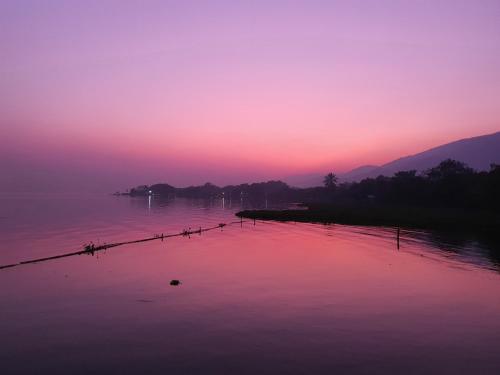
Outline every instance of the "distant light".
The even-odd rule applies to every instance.
[[[149,192],[150,196],[152,193],[152,191],[150,189]]]

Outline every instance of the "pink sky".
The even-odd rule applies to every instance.
[[[220,184],[244,182],[312,172],[343,171],[365,164],[378,164],[460,138],[500,131],[500,3],[496,1],[379,1],[375,2],[357,1],[258,1],[254,2],[220,1],[73,2],[3,1],[0,6],[2,58],[0,62],[0,120],[2,185],[21,189],[51,180],[80,186],[83,181],[105,181],[106,188],[118,189],[141,183],[164,181],[180,186],[211,181]]]

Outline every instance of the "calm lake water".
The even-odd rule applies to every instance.
[[[500,249],[497,244],[478,241],[474,238],[441,236],[423,232],[402,232],[401,248],[397,250],[394,229],[328,225],[249,222],[195,235],[123,246],[96,253],[0,270],[0,374],[343,374],[428,373],[500,374]],[[0,265],[77,250],[90,241],[100,244],[177,232],[189,228],[206,227],[233,220],[239,204],[185,200],[163,201],[156,199],[104,196],[38,195],[0,196]],[[181,279],[182,285],[176,287],[168,285],[171,279]]]

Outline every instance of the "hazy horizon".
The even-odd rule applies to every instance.
[[[0,281],[1,374],[149,374],[262,374],[500,374],[500,240],[500,0],[1,0],[0,5]]]
[[[386,0],[371,4],[357,1],[255,2],[248,4],[230,1],[198,2],[99,2],[69,3],[56,1],[44,4],[35,1],[3,2],[0,7],[2,58],[0,65],[0,122],[2,179],[0,191],[60,190],[111,191],[145,183],[165,182],[178,186],[211,182],[220,185],[276,179],[308,173],[342,172],[367,164],[378,165],[452,141],[499,131],[500,105],[500,3],[496,1],[429,1],[411,2]]]

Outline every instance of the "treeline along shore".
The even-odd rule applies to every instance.
[[[272,209],[244,210],[235,214],[240,217],[265,220],[332,223],[359,225],[376,225],[493,233],[500,233],[500,165],[493,164],[489,171],[477,172],[463,163],[450,159],[442,161],[439,165],[419,174],[414,170],[397,172],[393,177],[380,176],[376,178],[368,178],[358,182],[339,184],[336,176],[332,172],[325,177],[325,186],[309,188],[293,188],[280,181],[274,181],[218,187],[212,184],[182,188],[176,188],[166,184],[160,184],[132,189],[126,194],[134,196],[150,194],[191,198],[208,198],[244,199],[255,207],[261,207],[264,200],[276,203],[301,202],[301,208],[280,210]]]
[[[360,225],[375,225],[456,231],[482,232],[489,234],[500,234],[500,165],[492,165],[489,171],[477,172],[462,163],[452,160],[445,160],[437,166],[419,174],[415,170],[398,172],[392,177],[380,176],[376,178],[370,178],[354,183],[337,185],[335,176],[331,174],[325,177],[324,199],[304,201],[305,210],[249,210],[238,212],[238,216],[255,219],[285,221],[334,223]]]

